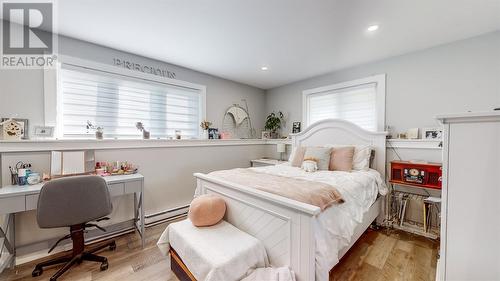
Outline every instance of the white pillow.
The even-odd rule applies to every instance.
[[[354,145],[353,167],[351,168],[354,170],[368,170],[370,167],[370,162],[372,147],[369,145]],[[328,144],[324,146],[327,147],[342,147],[353,146],[351,145],[340,145]]]
[[[353,159],[353,169],[356,170],[368,170],[370,167],[370,163],[372,148],[370,145],[356,145],[355,148]]]

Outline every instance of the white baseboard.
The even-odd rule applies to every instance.
[[[72,245],[70,239],[62,242],[48,255],[48,250],[60,237],[56,238],[49,239],[35,243],[24,245],[18,245],[16,248],[16,265],[22,264],[60,252],[71,250]],[[90,230],[85,236],[86,245],[94,243],[135,231],[132,219],[127,221],[111,225],[105,226],[106,232],[104,233],[97,229]],[[146,216],[146,227],[153,226],[159,223],[162,223],[170,219],[174,219],[186,214],[187,210],[190,206],[183,206],[181,207]]]

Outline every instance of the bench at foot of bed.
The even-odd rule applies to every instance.
[[[186,266],[173,248],[170,248],[169,253],[171,257],[171,269],[180,281],[196,281],[196,279]]]
[[[172,270],[181,281],[204,280],[208,281],[233,280],[238,280],[247,275],[250,269],[265,267],[268,265],[266,251],[263,245],[259,240],[235,227],[224,220],[215,225],[206,227],[195,227],[188,218],[186,220],[170,224],[166,230],[167,241],[170,247],[169,253],[171,254],[171,266]]]

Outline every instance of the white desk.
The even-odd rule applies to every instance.
[[[33,210],[37,208],[38,197],[43,184],[19,186],[15,185],[7,186],[0,188],[0,214],[6,214],[5,226],[0,226],[0,239],[3,239],[3,244],[0,242],[0,273],[6,266],[15,264],[16,251],[15,242],[15,213]],[[134,194],[134,225],[141,237],[141,241],[143,248],[145,241],[145,234],[144,230],[145,214],[143,206],[144,190],[144,177],[140,174],[134,174],[130,175],[121,175],[104,177],[108,185],[109,192],[112,197],[130,194]]]

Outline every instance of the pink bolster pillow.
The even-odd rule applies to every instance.
[[[348,147],[333,147],[330,158],[329,169],[329,170],[334,171],[342,171],[351,172],[351,171],[353,167],[353,160],[355,148],[352,146]]]
[[[188,217],[194,225],[199,227],[206,226],[211,226],[216,224],[221,221],[225,214],[226,208],[225,200],[221,197],[214,195],[205,194],[200,196],[196,198],[191,202],[190,207],[188,213]]]

